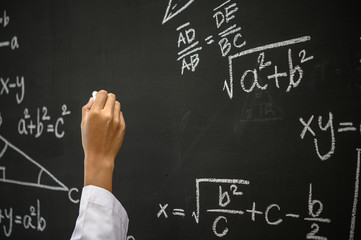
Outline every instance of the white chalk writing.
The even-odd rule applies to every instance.
[[[25,214],[17,214],[12,207],[6,208],[0,208],[0,225],[2,228],[4,235],[9,238],[12,234],[17,226],[19,226],[26,230],[32,230],[40,232],[43,232],[46,228],[47,223],[45,218],[41,214],[40,201],[38,198],[35,206],[31,205],[29,208],[29,212]]]
[[[65,123],[65,117],[71,114],[71,113],[68,109],[67,105],[63,104],[61,110],[60,116],[54,119],[53,117],[49,115],[48,108],[44,106],[41,108],[37,108],[36,115],[36,119],[32,119],[31,115],[28,108],[25,108],[23,112],[23,117],[19,120],[18,125],[18,133],[21,135],[29,135],[38,138],[43,135],[43,133],[53,134],[57,138],[63,138],[65,135],[64,125]]]
[[[74,188],[70,189],[61,182],[51,173],[45,168],[36,161],[30,157],[21,150],[0,135],[0,142],[3,147],[0,151],[0,159],[5,160],[7,157],[7,153],[14,152],[10,154],[17,154],[17,161],[19,161],[19,167],[23,161],[24,163],[29,162],[38,170],[34,173],[36,177],[33,178],[38,180],[31,182],[27,180],[23,180],[22,176],[7,176],[6,173],[7,167],[4,161],[1,161],[0,170],[0,182],[4,183],[20,185],[31,187],[43,188],[44,189],[59,191],[64,191],[68,192],[68,196],[70,200],[75,203],[79,202],[78,198],[73,196],[73,192],[78,192],[78,189]],[[47,178],[52,179],[52,184],[46,183],[42,183],[42,179]]]
[[[229,79],[224,81],[224,85],[223,90],[226,91],[230,99],[232,99],[234,95],[234,78],[235,61],[238,60],[247,55],[258,53],[255,59],[259,67],[242,70],[239,76],[241,88],[244,92],[249,93],[256,89],[265,90],[269,87],[269,83],[272,81],[277,89],[281,89],[280,80],[288,77],[288,83],[284,92],[289,92],[293,89],[298,87],[303,78],[304,74],[301,64],[309,61],[313,59],[313,56],[308,56],[306,57],[302,54],[306,54],[306,50],[301,50],[297,56],[298,64],[295,64],[293,53],[291,48],[288,48],[287,53],[287,57],[288,67],[287,71],[281,71],[275,63],[266,53],[266,51],[283,47],[303,43],[311,40],[311,36],[306,36],[297,38],[270,44],[250,49],[228,56],[229,74]],[[260,82],[259,74],[265,70],[270,68],[272,65],[274,69],[267,73],[267,78],[269,82]],[[240,69],[237,64],[237,69]]]
[[[334,117],[332,112],[329,112],[327,117],[325,119],[322,115],[318,116],[318,124],[312,124],[315,116],[313,115],[307,118],[300,117],[299,120],[303,128],[300,134],[300,137],[303,141],[307,135],[313,136],[315,148],[318,157],[323,161],[328,159],[332,157],[335,152],[336,147],[336,129],[339,134],[343,134],[351,132],[352,133],[357,133],[357,132],[361,133],[361,130],[357,131],[357,127],[361,128],[361,124],[357,124],[352,122],[340,122],[337,126],[335,131]],[[326,150],[321,151],[320,147],[320,143],[319,136],[323,132],[328,132],[328,136],[329,140],[328,140],[330,147]],[[316,125],[321,132],[316,134],[315,125]]]
[[[244,41],[241,32],[240,34],[241,28],[236,24],[232,24],[232,21],[234,21],[236,12],[238,11],[237,3],[233,3],[230,1],[226,1],[214,9],[214,13],[213,17],[215,21],[217,29],[221,31],[217,34],[221,38],[218,42],[222,57],[226,57],[230,52],[232,48],[241,48],[246,45],[246,41]],[[219,29],[224,28],[221,30]]]
[[[194,0],[169,0],[168,6],[167,7],[166,12],[163,19],[162,24],[164,24],[171,19],[176,16],[187,8],[190,4],[194,2]]]
[[[15,98],[17,103],[18,104],[22,103],[25,93],[25,80],[23,76],[17,76],[13,79],[0,77],[1,88],[0,89],[0,96],[4,95],[8,95],[12,93],[12,92],[16,92]]]
[[[179,32],[177,44],[178,48],[184,48],[178,52],[178,56],[177,61],[182,61],[181,68],[181,74],[183,75],[185,70],[191,71],[194,72],[200,61],[199,53],[198,52],[203,49],[199,45],[199,41],[196,40],[196,32],[194,28],[190,27],[190,23],[185,23],[177,28],[178,33]]]
[[[310,231],[305,233],[306,239],[320,239],[327,240],[326,236],[320,236],[319,231],[324,224],[328,224],[333,221],[329,218],[324,216],[324,212],[325,206],[323,202],[317,198],[315,188],[313,183],[309,183],[307,198],[307,215],[293,211],[289,211],[277,203],[272,203],[265,206],[267,207],[257,207],[257,203],[253,201],[250,207],[246,207],[238,206],[240,199],[248,197],[244,192],[251,187],[250,181],[241,179],[224,179],[202,178],[196,180],[196,210],[192,212],[192,216],[197,224],[200,223],[201,217],[216,215],[212,224],[212,230],[215,236],[220,237],[226,236],[232,229],[227,216],[237,216],[249,218],[253,223],[259,219],[263,219],[267,224],[272,226],[281,225],[285,222],[290,221],[301,221],[310,223]],[[186,210],[179,208],[170,208],[169,204],[159,204],[159,210],[156,216],[159,218],[168,219],[171,215],[183,218],[187,216]],[[354,206],[352,216],[351,232],[353,231],[355,222],[358,188],[360,154],[361,150],[358,150],[358,163],[356,176],[355,197]],[[218,193],[217,201],[213,201],[209,200],[210,192]],[[201,199],[201,192],[205,193],[207,199]],[[233,200],[236,205],[232,204]],[[218,189],[215,191],[211,189]]]

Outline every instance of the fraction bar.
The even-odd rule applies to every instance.
[[[274,43],[246,50],[233,55],[229,56],[229,59],[231,59],[246,55],[257,52],[261,52],[262,51],[280,47],[287,46],[308,41],[312,40],[310,36],[305,36],[303,37],[297,38],[279,42]]]

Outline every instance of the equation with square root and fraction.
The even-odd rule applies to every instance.
[[[333,236],[328,236],[327,232],[321,231],[323,226],[330,224],[332,220],[329,216],[325,215],[325,210],[329,207],[324,202],[325,199],[318,199],[317,189],[325,187],[314,183],[310,182],[308,186],[308,192],[305,192],[304,201],[305,205],[300,207],[300,209],[306,209],[307,214],[301,214],[305,211],[294,209],[289,209],[277,203],[259,203],[251,200],[252,204],[243,204],[238,200],[251,197],[244,193],[252,187],[251,181],[243,179],[227,179],[205,178],[200,178],[195,181],[196,192],[195,196],[196,200],[196,206],[194,211],[188,213],[183,209],[176,206],[171,206],[167,203],[159,203],[156,218],[160,219],[179,218],[184,218],[191,217],[198,225],[204,219],[209,219],[209,215],[213,221],[210,229],[216,237],[221,238],[225,237],[231,232],[234,225],[228,217],[235,216],[249,220],[250,222],[263,221],[270,226],[277,226],[289,222],[296,225],[301,222],[305,222],[309,223],[309,230],[304,233],[304,239],[310,239],[325,240]],[[356,214],[358,201],[361,149],[357,149],[357,162],[355,174],[354,199],[350,204],[352,207],[352,212],[350,212],[350,223],[348,239],[355,240]],[[201,196],[206,194],[206,198]],[[268,207],[259,207],[259,205],[264,206]]]

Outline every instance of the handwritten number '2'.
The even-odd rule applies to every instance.
[[[233,195],[239,195],[239,196],[243,194],[243,193],[239,191],[240,192],[237,192],[238,188],[238,186],[233,184],[233,185],[230,186],[230,190],[231,190]]]
[[[313,59],[315,57],[311,56],[306,58],[306,52],[307,51],[303,50],[299,52],[299,56],[301,59],[301,63],[303,63]]]
[[[265,68],[266,67],[270,66],[272,63],[273,62],[269,61],[265,63],[264,61],[265,57],[265,53],[263,52],[261,53],[260,53],[257,60],[259,64],[259,70],[261,70]]]
[[[43,114],[42,119],[43,121],[50,120],[50,116],[46,115],[48,114],[48,111],[46,107],[43,107],[42,110]]]
[[[311,226],[311,230],[312,230],[311,232],[307,234],[306,238],[309,239],[325,240],[327,240],[327,238],[319,236],[314,235],[317,234],[319,230],[320,229],[318,224],[314,223]]]

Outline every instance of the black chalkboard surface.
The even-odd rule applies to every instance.
[[[361,150],[361,4],[342,1],[159,0],[89,1],[32,1],[2,0],[0,6],[0,239],[69,239],[75,223],[83,181],[83,156],[80,134],[81,107],[86,103],[93,90],[105,89],[116,94],[121,102],[127,125],[125,142],[116,160],[113,192],[127,210],[130,220],[128,239],[165,239],[361,239],[359,182]]]

